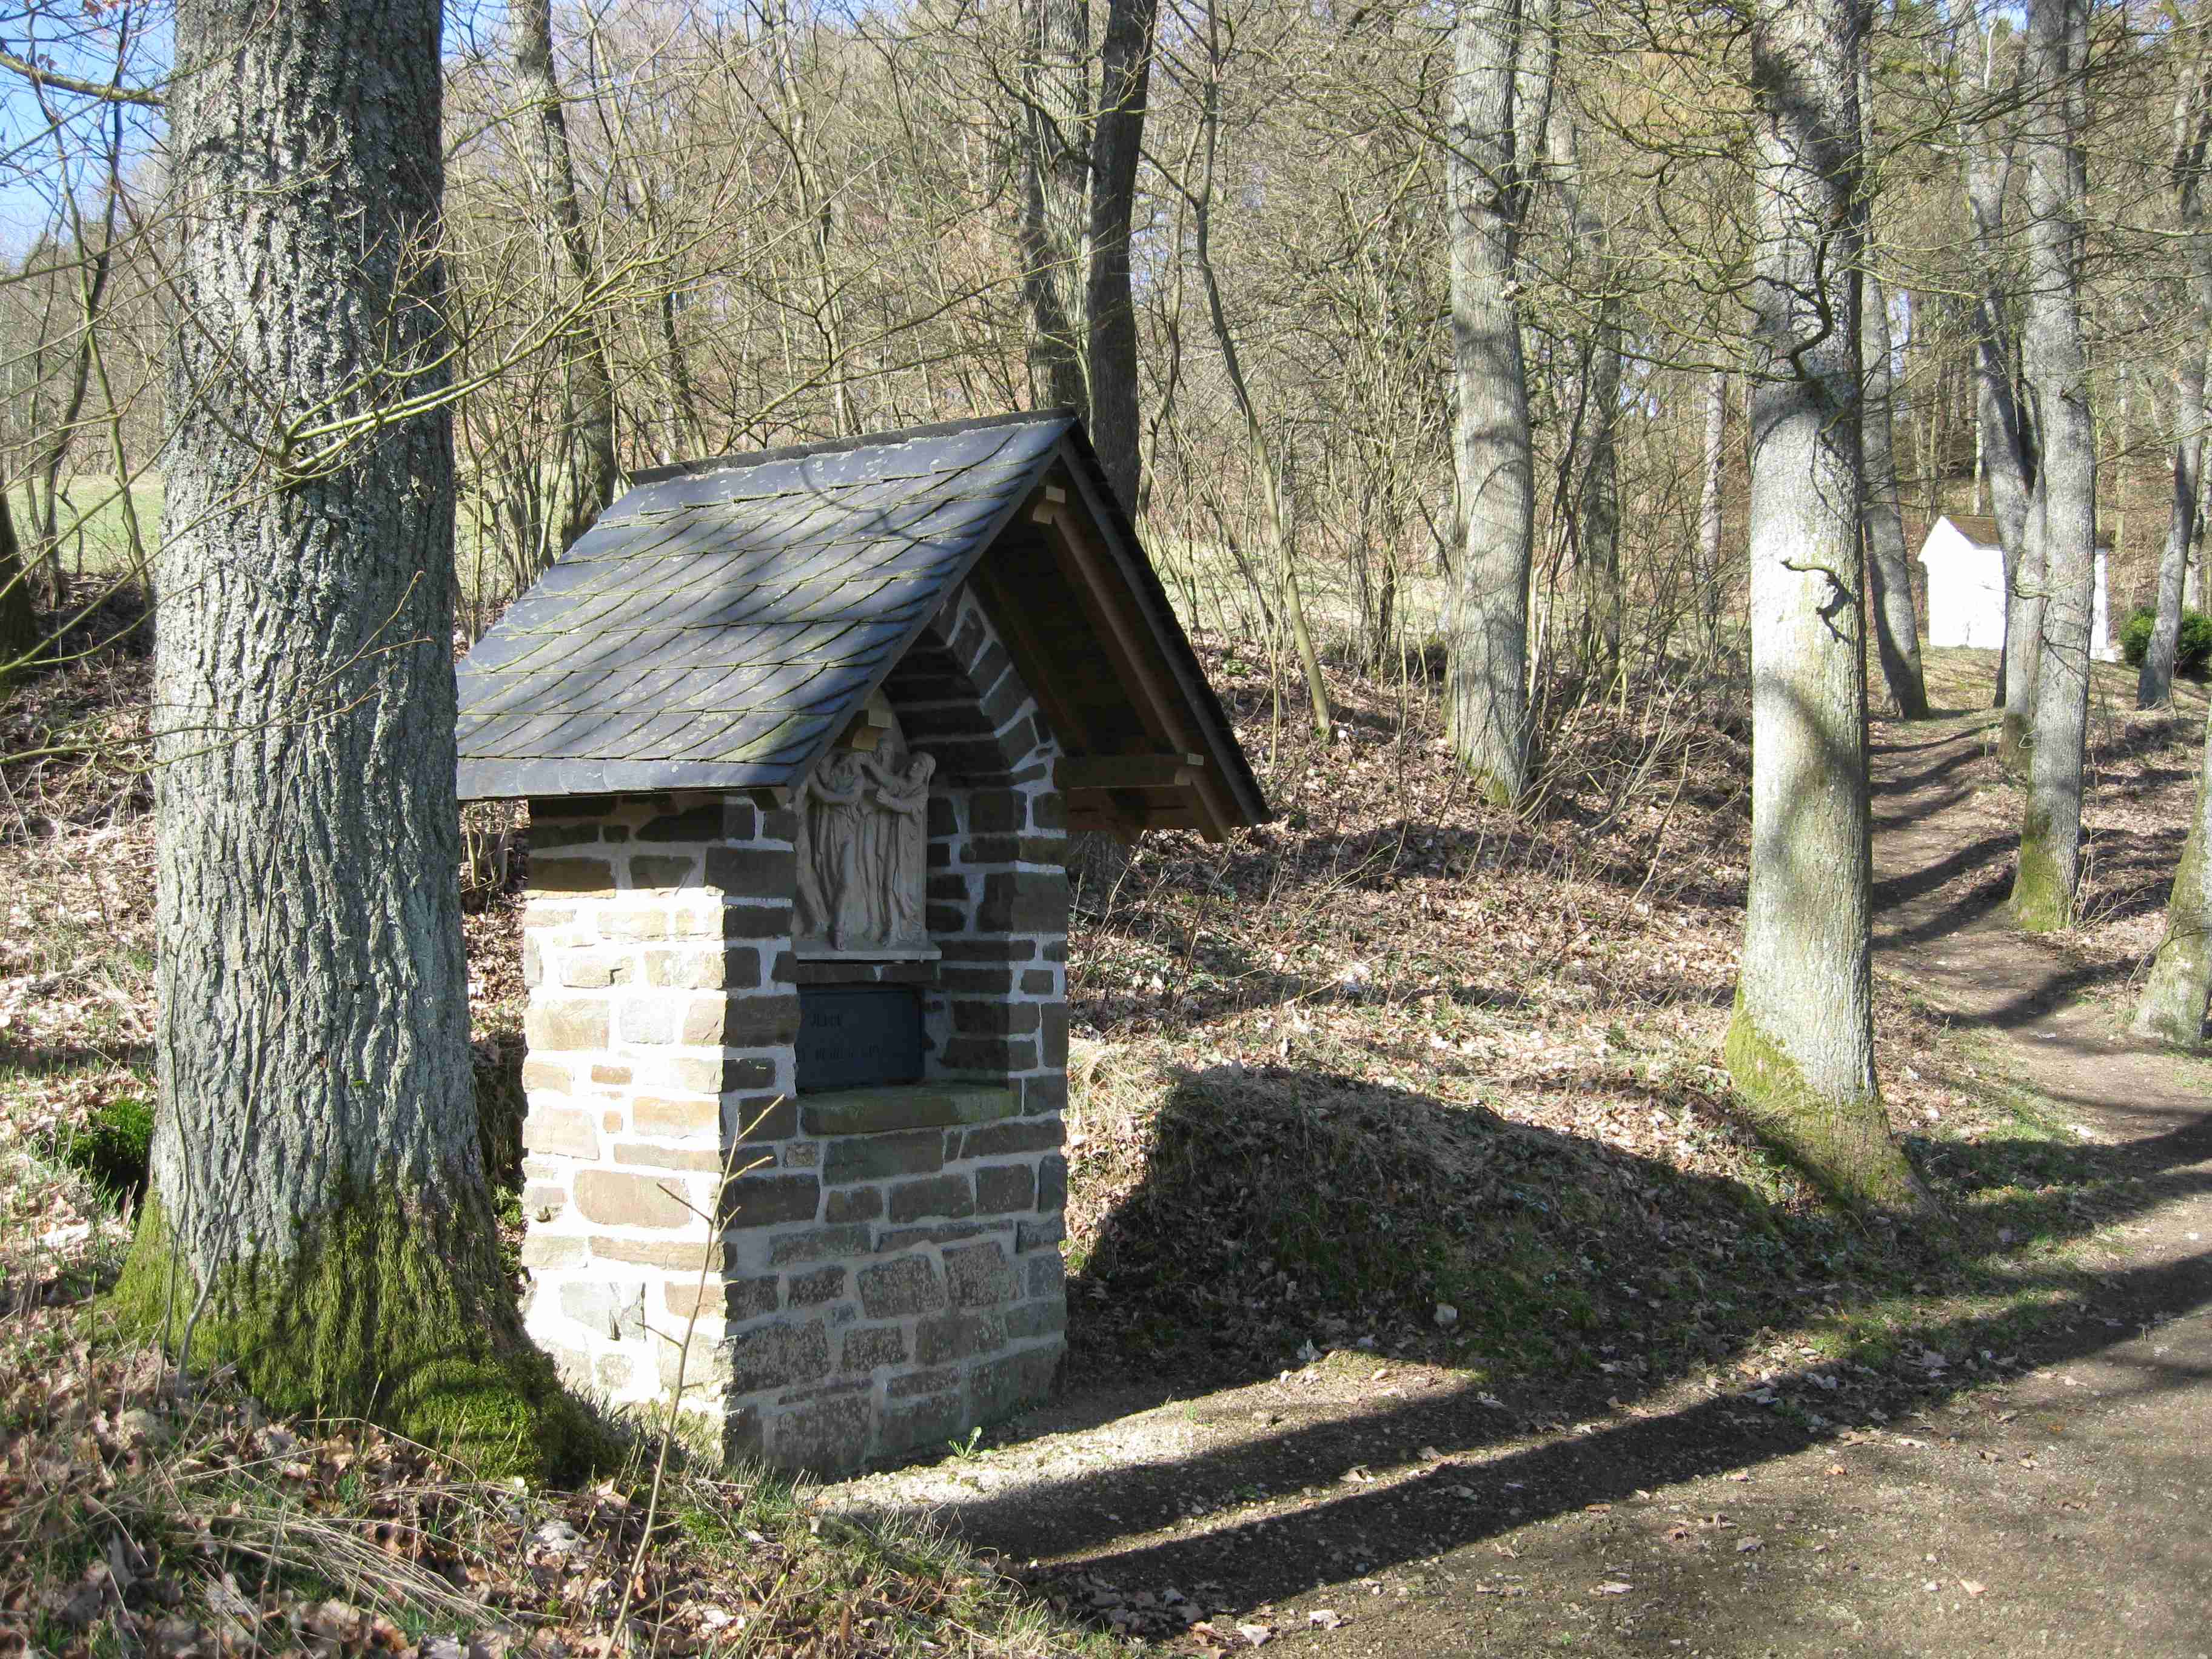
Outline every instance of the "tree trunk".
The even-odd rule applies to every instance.
[[[2176,440],[2172,459],[2172,495],[2167,538],[2160,564],[2154,628],[2139,672],[2138,707],[2144,709],[2163,707],[2169,702],[2201,489],[2206,415],[2206,353],[2212,349],[2212,228],[2207,228],[2203,188],[2209,148],[2212,148],[2212,53],[2201,36],[2196,62],[2177,89],[2172,120],[2174,147],[2169,173],[2179,225],[2188,243],[2197,328],[2176,376]]]
[[[2087,170],[2080,138],[2085,131],[2088,0],[2032,0],[2023,66],[2029,97],[2027,258],[2030,289],[2024,311],[2023,358],[2042,441],[2034,502],[2042,565],[2041,618],[2028,793],[2010,909],[2015,926],[2031,931],[2061,931],[2073,923],[2078,877],[2096,537],[2096,452],[2078,298]]]
[[[1621,374],[1622,322],[1620,289],[1606,226],[1580,185],[1580,124],[1564,101],[1553,106],[1549,138],[1550,160],[1569,223],[1573,258],[1592,257],[1591,273],[1579,287],[1596,289],[1596,311],[1581,353],[1582,420],[1588,435],[1576,488],[1577,559],[1585,617],[1593,648],[1590,653],[1600,684],[1609,687],[1620,673],[1623,600],[1620,558],[1617,426]]]
[[[1088,280],[1090,436],[1117,498],[1133,518],[1139,508],[1140,483],[1138,328],[1132,292],[1130,241],[1158,0],[1109,0],[1102,43],[1102,94],[1092,140],[1090,264]]]
[[[1717,649],[1722,599],[1722,551],[1723,531],[1723,471],[1729,374],[1717,368],[1708,373],[1705,389],[1698,569],[1698,604],[1709,651]]]
[[[599,325],[598,307],[586,298],[595,280],[596,263],[581,215],[574,162],[566,128],[562,96],[555,67],[550,0],[522,0],[516,10],[516,69],[525,94],[534,106],[538,181],[556,260],[575,287],[581,313],[562,337],[559,348],[566,377],[563,431],[567,477],[556,498],[562,505],[556,552],[566,550],[614,500],[621,487],[616,447],[615,395]]]
[[[1993,702],[2006,712],[2001,724],[2000,764],[2015,775],[2022,769],[2030,744],[2036,655],[2023,644],[2039,635],[2040,625],[2040,562],[2031,524],[2032,452],[2027,424],[2014,393],[2007,333],[2004,287],[2002,204],[2012,163],[1990,131],[1961,128],[1965,193],[1970,212],[1980,290],[1973,305],[1978,441],[2000,540],[2006,591],[2005,637]],[[1986,95],[1992,88],[1986,41],[1980,88]]]
[[[1868,577],[1878,652],[1886,686],[1898,714],[1909,720],[1929,717],[1910,565],[1901,517],[1892,440],[1893,374],[1886,293],[1879,279],[1869,271],[1864,277],[1863,346],[1866,387],[1863,439]]]
[[[1534,509],[1532,440],[1516,289],[1520,233],[1547,115],[1556,34],[1543,0],[1524,11],[1523,0],[1470,0],[1455,23],[1453,99],[1446,161],[1456,415],[1457,486],[1465,547],[1446,619],[1451,744],[1485,799],[1509,805],[1523,793],[1529,771],[1528,612]]]
[[[2204,441],[2206,370],[2203,353],[2192,350],[2176,376],[2176,424],[2180,434],[2174,444],[2172,462],[2172,499],[2167,534],[2160,562],[2153,632],[2138,672],[2138,708],[2161,708],[2170,702],[2184,602],[2187,562],[2194,535]]]
[[[1759,0],[1751,32],[1759,242],[1756,271],[1750,522],[1753,678],[1753,845],[1741,971],[1725,1054],[1732,1079],[1765,1132],[1838,1199],[1888,1213],[1923,1210],[1929,1201],[1890,1135],[1876,1086],[1872,1053],[1869,813],[1865,754],[1866,687],[1860,526],[1859,276],[1863,258],[1856,73],[1863,15],[1855,0]]]
[[[1026,43],[1022,67],[1026,127],[1024,153],[1025,196],[1022,225],[1024,286],[1030,315],[1030,359],[1033,387],[1048,405],[1070,407],[1088,416],[1085,371],[1085,249],[1089,159],[1088,10],[1086,0],[1024,0]]]
[[[31,586],[32,572],[24,563],[9,497],[10,486],[0,477],[0,688],[35,652],[40,638],[36,609]]]
[[[2167,907],[2166,933],[2155,955],[2148,980],[2137,1006],[2134,1026],[2136,1034],[2195,1048],[2202,1046],[2208,1003],[2212,1001],[2212,718],[2208,718],[2203,763],[2192,817]]]
[[[459,891],[453,663],[454,475],[437,228],[441,195],[440,8],[430,0],[185,0],[176,9],[177,59],[224,67],[172,83],[170,148],[184,227],[173,269],[179,309],[197,322],[173,336],[170,454],[155,676],[161,1103],[149,1195],[116,1301],[126,1325],[188,1358],[234,1365],[244,1385],[277,1410],[366,1415],[471,1457],[486,1474],[565,1461],[583,1422],[525,1336],[498,1256],[475,1127]]]
[[[1219,94],[1222,64],[1218,15],[1210,4],[1206,15],[1207,74],[1200,90],[1200,129],[1202,172],[1199,189],[1188,193],[1193,207],[1193,254],[1201,278],[1210,321],[1230,386],[1245,427],[1248,444],[1260,483],[1263,526],[1276,566],[1279,600],[1286,619],[1309,690],[1310,726],[1322,744],[1332,743],[1335,735],[1333,707],[1304,610],[1295,554],[1285,510],[1282,471],[1245,377],[1235,335],[1230,325],[1212,252],[1212,228],[1219,133]]]

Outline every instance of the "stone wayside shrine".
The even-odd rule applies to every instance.
[[[689,464],[645,474],[478,643],[461,669],[460,795],[530,801],[531,889],[526,918],[527,1327],[576,1386],[617,1406],[666,1401],[678,1382],[701,1441],[787,1466],[830,1471],[949,1439],[1042,1395],[1062,1352],[1067,831],[1182,827],[1216,838],[1267,815],[1251,770],[1077,422],[1064,410],[962,423]]]

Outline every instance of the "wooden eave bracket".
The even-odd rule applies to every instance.
[[[1226,785],[1202,753],[1191,746],[1191,734],[1180,717],[1184,703],[1164,663],[1158,661],[1158,642],[1142,617],[1127,578],[1109,550],[1097,543],[1079,515],[1065,510],[1069,491],[1062,485],[1048,480],[1033,493],[1029,504],[1029,517],[1046,529],[1067,565],[1080,576],[1079,587],[1088,588],[1102,614],[1107,643],[1124,682],[1142,707],[1158,738],[1174,746],[1170,770],[1188,775],[1164,778],[1154,784],[1092,785],[1096,787],[1176,787],[1188,803],[1188,823],[1170,825],[1148,812],[1146,827],[1189,827],[1213,843],[1225,841],[1236,812],[1224,811],[1216,796]],[[1102,763],[1133,758],[1152,763],[1162,757],[1080,757]],[[1062,773],[1062,790],[1086,787],[1071,783]]]

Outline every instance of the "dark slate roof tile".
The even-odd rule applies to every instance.
[[[461,667],[460,783],[464,798],[605,793],[654,788],[789,787],[803,775],[1042,472],[1073,422],[1053,412],[732,459],[645,479],[617,501],[483,638]]]

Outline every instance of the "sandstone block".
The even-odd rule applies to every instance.
[[[1007,1329],[1010,1340],[1064,1334],[1066,1324],[1066,1305],[1064,1300],[1048,1299],[1022,1302],[1006,1310]]]
[[[957,1390],[919,1399],[910,1405],[885,1408],[879,1420],[878,1451],[885,1455],[922,1446],[941,1447],[945,1442],[959,1437],[962,1424],[963,1400]]]
[[[991,874],[985,878],[983,896],[977,908],[977,932],[1036,934],[1065,931],[1068,911],[1068,888],[1064,872],[1054,871]]]
[[[587,1219],[602,1225],[668,1229],[693,1224],[698,1219],[683,1200],[684,1182],[664,1178],[597,1169],[578,1170],[575,1183],[577,1206]]]
[[[777,1237],[772,1242],[769,1254],[769,1265],[779,1266],[855,1257],[868,1254],[871,1242],[870,1230],[866,1224],[819,1227]]]
[[[939,1365],[958,1359],[990,1352],[1004,1346],[1007,1339],[1003,1314],[951,1313],[918,1321],[915,1328],[915,1359],[921,1365]]]
[[[599,1000],[571,999],[534,1001],[526,1014],[526,1038],[531,1048],[554,1051],[605,1048],[609,1039],[608,1005]]]
[[[773,1089],[777,1085],[775,1063],[765,1056],[725,1054],[716,1056],[668,1056],[658,1061],[669,1087],[691,1093],[723,1094],[743,1090]]]
[[[598,931],[606,939],[629,941],[648,941],[664,939],[669,936],[670,919],[666,910],[642,906],[608,907],[597,916]]]
[[[903,1175],[932,1173],[943,1169],[944,1136],[934,1128],[908,1133],[861,1135],[832,1141],[826,1149],[822,1177],[831,1185],[854,1183]]]
[[[788,1045],[796,1040],[799,1018],[799,1002],[795,994],[766,994],[729,998],[722,1040],[733,1048],[757,1048]]]
[[[633,1142],[618,1144],[614,1149],[615,1164],[674,1171],[714,1174],[723,1168],[722,1153],[711,1148],[676,1148]]]
[[[684,1006],[678,1040],[685,1045],[698,1047],[715,1046],[723,1042],[728,1000],[721,995],[693,997]]]
[[[978,1212],[988,1215],[1030,1210],[1036,1206],[1036,1172],[1027,1164],[988,1165],[975,1172]]]
[[[854,1468],[866,1458],[872,1403],[864,1394],[823,1398],[788,1410],[772,1424],[775,1460],[785,1466],[824,1472],[843,1471]]]
[[[904,1331],[897,1325],[850,1330],[843,1336],[840,1369],[848,1372],[866,1371],[878,1366],[904,1364],[908,1358]]]
[[[825,1209],[824,1219],[831,1224],[871,1220],[880,1217],[884,1207],[882,1190],[875,1188],[860,1188],[830,1192]]]
[[[1064,1127],[1059,1118],[1007,1121],[969,1131],[963,1142],[960,1155],[963,1159],[999,1158],[1030,1152],[1057,1151],[1064,1139]]]
[[[640,1133],[671,1136],[719,1133],[721,1119],[721,1102],[714,1096],[638,1096],[631,1102],[632,1122]]]
[[[1026,1264],[1027,1293],[1033,1298],[1065,1299],[1065,1262],[1057,1250],[1037,1252]]]
[[[723,837],[726,809],[721,801],[714,799],[647,818],[636,830],[638,841],[652,842],[707,842]],[[749,814],[750,808],[738,809]]]
[[[595,1236],[589,1241],[593,1258],[678,1271],[696,1275],[702,1270],[702,1261],[709,1273],[719,1273],[723,1266],[725,1249],[722,1241],[702,1238],[684,1241],[639,1241]]]
[[[641,854],[632,855],[629,863],[629,886],[634,890],[672,890],[693,885],[696,860],[687,855],[650,855]]]
[[[612,866],[607,860],[599,858],[565,857],[541,859],[532,858],[528,877],[529,890],[532,893],[573,893],[611,891],[615,886]]]
[[[574,1085],[574,1075],[566,1065],[547,1059],[530,1058],[526,1060],[522,1073],[522,1085],[526,1091],[567,1092]]]
[[[951,1174],[898,1184],[890,1188],[888,1210],[889,1218],[893,1223],[911,1222],[932,1218],[962,1218],[974,1214],[975,1199],[972,1178],[964,1174]]]
[[[749,1229],[814,1219],[820,1206],[820,1182],[814,1175],[752,1175],[727,1182],[724,1191],[723,1212],[724,1226],[732,1229]]]
[[[532,1270],[556,1270],[582,1267],[588,1259],[588,1247],[581,1237],[550,1235],[533,1230],[520,1247],[519,1256],[521,1266]]]
[[[558,975],[562,985],[579,988],[604,988],[628,981],[629,963],[627,957],[614,951],[574,951],[562,953],[558,960]]]
[[[763,896],[779,898],[795,890],[795,857],[791,849],[745,846],[709,848],[704,858],[704,884],[730,896]]]
[[[1016,1279],[997,1241],[988,1241],[975,1244],[945,1249],[943,1254],[945,1280],[952,1306],[957,1309],[974,1309],[996,1306],[1017,1295]]]
[[[1024,1254],[1056,1245],[1066,1237],[1066,1232],[1063,1215],[1055,1214],[1034,1219],[1023,1219],[1017,1224],[1017,1251]]]
[[[857,1276],[857,1288],[865,1316],[871,1319],[889,1319],[939,1311],[946,1307],[946,1293],[932,1263],[923,1255],[911,1255],[862,1268]]]
[[[984,1222],[944,1223],[884,1230],[878,1234],[875,1246],[878,1255],[888,1255],[923,1245],[960,1242],[988,1236],[1012,1237],[1012,1224],[1004,1219]]]
[[[843,1294],[848,1271],[844,1266],[833,1265],[792,1276],[788,1286],[788,1301],[793,1307],[816,1306],[838,1299]]]
[[[591,1115],[575,1108],[534,1107],[526,1115],[522,1142],[526,1152],[594,1161],[599,1155],[599,1137]]]
[[[990,1360],[974,1368],[968,1378],[969,1412],[973,1420],[982,1424],[1000,1419],[1026,1405],[1044,1399],[1049,1393],[1063,1349],[1057,1343]]]
[[[729,1382],[734,1392],[750,1393],[817,1380],[827,1375],[831,1365],[826,1326],[817,1319],[802,1323],[787,1321],[758,1327],[727,1340]]]
[[[676,1042],[679,1008],[665,996],[646,995],[625,997],[619,1006],[618,1028],[622,1041],[630,1043],[665,1044]]]

